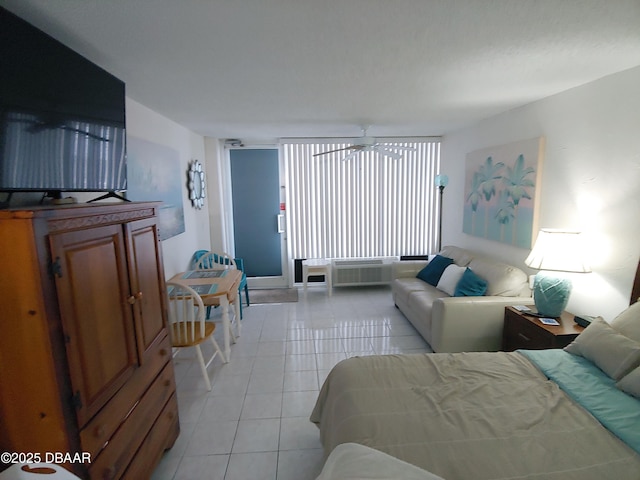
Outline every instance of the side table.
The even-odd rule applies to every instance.
[[[539,317],[529,315],[525,312],[521,312],[509,305],[505,310],[503,337],[503,351],[510,351],[521,349],[542,349],[563,348],[574,340],[584,329],[574,322],[574,315],[568,312],[563,312],[560,318],[555,319],[561,324],[557,326],[546,325],[541,322]]]

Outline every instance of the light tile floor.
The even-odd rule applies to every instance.
[[[195,357],[183,351],[174,359],[178,393],[181,433],[173,448],[165,454],[151,480],[253,480],[313,480],[321,470],[324,458],[317,427],[309,420],[319,389],[331,368],[342,359],[357,355],[430,352],[430,347],[395,307],[388,287],[335,288],[331,297],[327,296],[325,287],[316,286],[300,291],[298,303],[252,305],[244,310],[242,335],[232,347],[231,362],[224,365],[216,359],[209,368],[212,390],[207,392]],[[215,335],[222,335],[219,327]]]

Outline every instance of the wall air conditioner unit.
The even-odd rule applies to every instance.
[[[356,258],[332,259],[332,281],[334,287],[345,286],[382,285],[391,283],[392,277],[392,263],[399,260],[399,257],[379,257],[375,258]]]

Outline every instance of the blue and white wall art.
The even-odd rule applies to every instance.
[[[478,150],[468,153],[466,159],[463,224],[463,232],[469,234],[527,249],[532,247],[533,239],[538,230],[539,194],[543,160],[544,138],[541,137]]]
[[[181,171],[179,153],[171,148],[134,137],[128,136],[127,141],[127,199],[134,201],[163,201],[159,215],[159,227],[160,239],[164,240],[185,232],[183,201],[183,183],[184,175]]]

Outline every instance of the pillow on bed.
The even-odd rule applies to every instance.
[[[462,267],[455,264],[450,264],[452,265],[447,266],[439,280],[437,284],[437,288],[442,291],[453,297],[457,286],[467,267]]]
[[[621,390],[640,399],[640,367],[637,367],[617,382],[616,386]]]
[[[640,343],[627,337],[617,331],[601,318],[596,318],[574,341],[565,348],[567,352],[587,358],[595,364],[610,377],[616,380],[620,379],[640,364]]]
[[[618,315],[618,316],[611,321],[611,326],[616,330],[626,336],[636,341],[640,342],[640,302],[636,302]]]
[[[445,269],[454,262],[451,258],[440,256],[442,255],[436,255],[416,276],[420,279],[436,287]]]
[[[467,267],[462,276],[455,289],[454,296],[458,297],[465,296],[481,296],[485,295],[489,284],[482,278],[476,274],[470,269]]]

